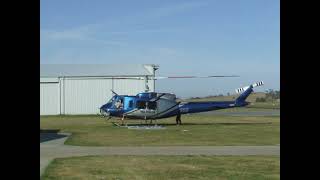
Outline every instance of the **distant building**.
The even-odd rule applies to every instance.
[[[128,65],[87,64],[42,64],[40,67],[40,115],[78,114],[95,114],[99,113],[99,107],[108,101],[112,96],[112,90],[119,94],[128,95],[135,95],[146,90],[146,85],[151,92],[155,90],[155,81],[151,80],[145,81],[146,80],[124,79],[116,79],[122,77],[151,77],[155,75],[156,65],[142,65],[140,64]]]

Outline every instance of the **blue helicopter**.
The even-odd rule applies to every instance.
[[[124,119],[138,119],[151,120],[150,123],[154,120],[176,116],[176,124],[181,126],[181,115],[186,114],[203,112],[229,108],[240,107],[250,104],[244,100],[253,92],[253,88],[258,86],[262,86],[264,83],[261,81],[245,87],[236,89],[236,93],[240,94],[238,98],[233,101],[219,101],[197,102],[178,102],[175,94],[169,93],[145,92],[140,93],[134,96],[124,95],[119,95],[115,92],[112,91],[114,95],[108,102],[100,107],[100,114],[109,119],[112,117],[120,117],[122,122],[121,125],[124,125]],[[199,78],[222,77],[238,77],[236,76],[208,76],[204,77]],[[188,77],[173,77],[176,78],[195,78],[193,75]],[[157,79],[164,79],[161,77]]]

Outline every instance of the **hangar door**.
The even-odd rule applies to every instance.
[[[40,115],[55,115],[60,114],[59,97],[59,83],[57,82],[40,82]]]
[[[63,111],[62,109],[62,114],[99,114],[99,108],[109,100],[112,96],[112,92],[110,91],[112,88],[112,81],[111,79],[77,78],[70,78],[64,80],[63,90],[64,96],[63,94],[64,99],[62,104],[64,104]]]

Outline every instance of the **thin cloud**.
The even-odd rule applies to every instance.
[[[155,27],[149,28],[147,27],[150,23],[153,24],[159,20],[159,19],[168,17],[173,16],[177,14],[181,14],[186,13],[195,9],[207,6],[209,2],[200,1],[196,1],[192,2],[187,2],[171,4],[168,4],[161,7],[153,8],[144,11],[138,12],[128,15],[118,17],[115,19],[109,20],[105,22],[101,22],[101,24],[106,31],[103,32],[116,35],[138,33],[158,33],[177,32],[183,30],[183,28],[159,28]],[[117,28],[122,30],[118,30],[110,31],[110,27],[117,29]]]
[[[96,24],[92,24],[90,25],[86,25],[78,27],[71,28],[62,30],[41,29],[40,32],[40,37],[43,38],[53,40],[85,40],[92,35],[97,32],[100,25]]]
[[[161,28],[154,29],[156,28],[151,29],[153,28],[145,28],[143,29],[135,29],[124,31],[115,31],[105,32],[108,34],[119,35],[134,34],[145,33],[143,34],[148,33],[169,33],[178,32],[184,29],[180,28],[163,28],[159,29]]]
[[[120,18],[121,22],[120,26],[127,26],[125,31],[120,30],[110,31],[109,32],[105,30],[109,23],[115,22],[119,23],[119,20],[117,20],[110,22],[95,24],[91,24],[73,28],[61,30],[40,29],[40,35],[41,39],[48,41],[76,40],[77,41],[94,41],[99,43],[108,44],[120,45],[124,45],[127,43],[116,41],[104,40],[99,38],[99,40],[94,37],[98,34],[101,34],[103,29],[103,34],[109,34],[118,35],[136,33],[157,33],[178,32],[179,29],[168,28],[164,29],[152,28],[132,29],[135,25],[140,24],[147,21],[152,21],[158,18],[170,16],[180,13],[187,12],[187,11],[207,5],[209,3],[196,1],[194,2],[187,2],[176,4],[172,4],[158,8],[154,8],[141,14],[138,14]],[[136,20],[131,21],[133,17]],[[117,28],[117,26],[113,26],[111,27]],[[132,22],[136,22],[133,25]]]
[[[99,39],[94,37],[98,35],[96,34],[100,34],[100,30],[99,29],[100,25],[88,25],[84,26],[78,27],[57,31],[59,30],[53,30],[41,29],[40,32],[40,37],[42,42],[50,42],[71,41],[79,41],[90,42],[99,43],[107,45],[128,45],[126,44],[128,43],[119,41],[111,40],[106,40],[99,38]]]

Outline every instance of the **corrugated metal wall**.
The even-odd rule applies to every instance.
[[[40,85],[40,115],[55,115],[60,113],[59,110],[59,83],[57,82],[41,82]]]
[[[117,94],[126,95],[135,95],[139,93],[144,91],[145,89],[145,84],[144,80],[114,80],[114,84],[113,89]]]
[[[123,95],[135,95],[139,93],[144,91],[145,87],[145,82],[142,80],[127,80],[95,78],[60,78],[58,83],[40,83],[40,97],[41,115],[64,114],[95,114],[99,113],[100,106],[104,104],[111,98],[112,94],[111,89],[112,89],[117,93]],[[150,91],[154,91],[153,86],[153,81],[149,81],[149,85]]]
[[[66,79],[64,82],[64,100],[65,98],[64,104],[65,108],[64,110],[64,114],[95,114],[99,112],[100,106],[104,104],[107,100],[111,98],[111,93],[110,89],[112,89],[112,80],[106,79]]]
[[[105,104],[112,96],[112,92],[109,90],[113,89],[116,93],[120,94],[129,95],[135,95],[140,92],[144,91],[144,81],[138,80],[122,80],[100,79],[64,79],[64,100],[65,98],[64,104],[65,108],[64,114],[95,114],[99,113],[99,109],[101,105]]]

